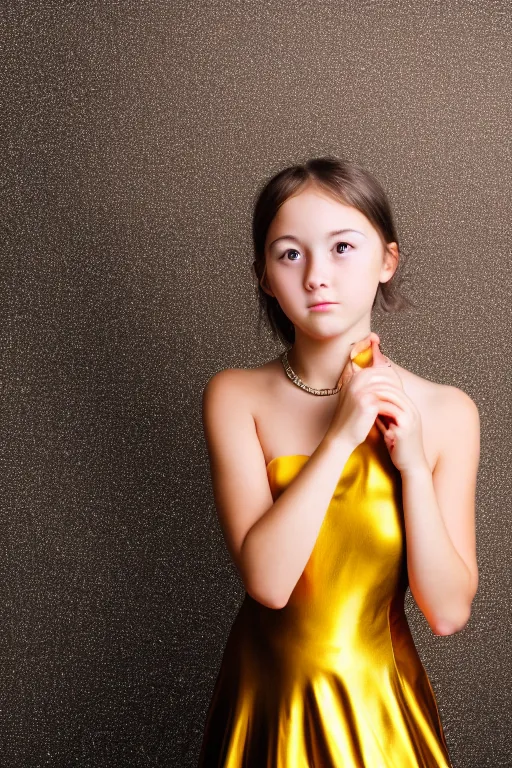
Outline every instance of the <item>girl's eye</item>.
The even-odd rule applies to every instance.
[[[300,253],[295,249],[289,249],[284,252],[280,258],[281,259],[288,255],[286,254],[295,253]],[[352,247],[352,246],[345,241],[341,241],[336,244],[336,247],[340,245]],[[345,251],[343,252],[337,251],[338,254],[343,255],[347,252]],[[292,261],[296,261],[298,259],[292,259]]]
[[[289,249],[285,251],[280,258],[281,259],[283,259],[287,254],[292,253],[297,253],[299,252],[295,249]],[[292,259],[295,260],[297,259]]]

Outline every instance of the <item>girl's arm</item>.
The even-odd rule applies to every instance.
[[[407,546],[407,559],[410,589],[416,602],[435,634],[442,635],[452,634],[463,628],[469,619],[472,601],[476,593],[478,584],[475,526],[475,493],[480,450],[480,424],[478,410],[472,399],[461,390],[454,387],[443,387],[444,398],[438,420],[440,427],[440,453],[432,475],[427,464],[402,472],[402,487]]]
[[[215,505],[228,550],[241,576],[246,590],[254,599],[271,608],[281,608],[286,604],[309,559],[331,500],[346,462],[355,447],[340,437],[324,438],[298,474],[274,502],[270,491],[266,467],[252,413],[245,370],[225,369],[212,377],[206,385],[203,395],[203,424],[208,449]]]
[[[262,602],[271,602],[271,607],[280,608],[285,605],[305,568],[313,549],[326,513],[344,467],[355,446],[350,445],[341,438],[329,439],[325,437],[300,471],[272,505],[249,530],[242,543],[241,556],[251,580],[252,596]]]

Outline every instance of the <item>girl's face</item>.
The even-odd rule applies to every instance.
[[[369,315],[379,282],[388,282],[398,266],[398,250],[396,242],[385,247],[377,231],[363,213],[353,207],[345,205],[331,197],[322,189],[311,184],[307,188],[290,198],[280,207],[269,228],[265,242],[266,278],[262,281],[272,289],[268,292],[276,298],[283,311],[295,326],[318,338],[336,335]],[[334,303],[325,311],[312,311],[310,305],[324,301]]]

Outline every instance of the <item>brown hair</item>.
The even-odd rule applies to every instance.
[[[289,345],[295,341],[295,330],[293,324],[282,310],[276,298],[266,293],[261,286],[266,266],[264,247],[268,229],[280,206],[290,197],[312,182],[317,184],[342,203],[354,207],[364,214],[379,233],[384,244],[395,242],[399,245],[396,229],[390,204],[384,190],[375,177],[356,163],[331,156],[309,159],[304,163],[285,168],[272,177],[258,193],[253,212],[252,231],[254,254],[253,268],[258,280],[259,318],[258,328],[260,328],[262,317],[266,316],[274,337]],[[388,282],[379,284],[372,306],[387,312],[396,312],[416,305],[400,292],[399,286],[402,281],[402,253],[399,248],[400,259],[398,268]]]

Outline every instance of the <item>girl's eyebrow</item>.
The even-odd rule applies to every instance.
[[[349,232],[354,232],[360,234],[366,238],[367,236],[361,231],[350,228],[343,229],[331,232],[327,234],[326,239],[330,239],[331,237]],[[269,250],[274,244],[281,240],[291,240],[295,242],[299,242],[299,240],[292,235],[284,235],[277,238],[268,245]]]

